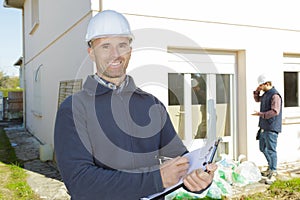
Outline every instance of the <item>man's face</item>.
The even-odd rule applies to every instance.
[[[269,89],[270,84],[268,83],[262,83],[264,84],[260,84],[259,86],[261,90],[265,92],[266,91]]]
[[[108,37],[96,39],[92,41],[91,46],[88,50],[90,57],[96,64],[97,70],[97,74],[104,78],[104,79],[119,78],[125,77],[126,71],[130,58],[132,49],[130,45],[130,40],[126,37]]]

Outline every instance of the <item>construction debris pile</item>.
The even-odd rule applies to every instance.
[[[241,162],[244,157],[240,155],[239,161],[235,161],[231,159],[225,158],[217,162],[218,168],[216,172],[215,171],[215,176],[212,185],[205,191],[201,194],[196,194],[188,192],[181,188],[168,195],[165,200],[186,200],[184,199],[195,200],[200,198],[209,197],[215,199],[221,199],[223,195],[228,197],[232,196],[232,186],[241,187],[254,183],[255,183],[261,180],[261,174],[259,168],[253,162],[249,161],[245,161]]]

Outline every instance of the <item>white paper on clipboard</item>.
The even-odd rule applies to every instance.
[[[185,158],[186,156],[189,160],[190,167],[189,168],[188,173],[192,172],[194,170],[201,168],[204,170],[205,170],[206,166],[206,164],[209,160],[213,152],[212,149],[213,149],[216,142],[216,140],[209,142],[204,146],[200,148],[190,152],[184,155]],[[162,192],[153,194],[148,196],[148,197],[141,198],[140,200],[150,200],[160,196],[167,193],[175,188],[179,186],[180,186],[183,182],[182,178],[178,183],[171,187],[167,188]]]

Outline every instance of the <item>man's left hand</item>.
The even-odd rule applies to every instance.
[[[215,170],[216,172],[217,166],[216,164],[208,164],[206,168],[207,170],[207,172],[204,171],[200,168],[196,170],[195,170],[186,176],[183,180],[183,182],[187,189],[188,189],[193,192],[201,191],[202,190],[207,188],[211,183],[213,180]]]
[[[256,111],[253,112],[255,113],[250,114],[254,116],[259,116],[260,112]]]

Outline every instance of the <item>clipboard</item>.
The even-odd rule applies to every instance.
[[[192,172],[192,171],[201,167],[204,171],[207,171],[206,166],[207,164],[212,163],[217,150],[219,144],[222,140],[223,139],[219,138],[218,139],[205,145],[205,146],[183,155],[189,158],[190,162],[190,167],[188,171],[188,173]],[[176,184],[168,188],[167,188],[162,192],[150,195],[146,197],[140,198],[140,200],[156,200],[165,196],[169,194],[183,186],[183,180],[181,180]]]

